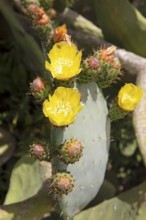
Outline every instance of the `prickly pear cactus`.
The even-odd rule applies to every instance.
[[[74,185],[72,191],[66,195],[62,193],[57,195],[58,204],[62,213],[64,218],[68,218],[72,217],[87,205],[95,196],[99,190],[104,178],[108,157],[109,145],[109,141],[110,125],[108,117],[107,118],[108,112],[106,102],[101,92],[96,83],[92,82],[93,83],[82,84],[76,86],[81,94],[82,100],[84,107],[82,111],[78,115],[75,122],[67,127],[62,128],[58,127],[52,126],[51,131],[51,137],[52,145],[58,148],[61,144],[67,140],[73,139],[77,139],[83,146],[83,150],[82,155],[78,161],[73,164],[66,164],[58,159],[57,155],[52,159],[53,169],[55,173],[59,171],[65,172],[69,172],[72,176],[74,180]]]
[[[51,159],[53,173],[50,188],[50,193],[55,198],[60,215],[65,219],[70,219],[79,212],[96,196],[103,182],[108,158],[110,131],[110,121],[108,117],[108,112],[107,103],[102,93],[101,88],[105,88],[114,83],[120,72],[120,63],[115,57],[115,47],[111,47],[101,50],[84,60],[82,60],[82,51],[78,50],[76,45],[70,40],[70,36],[66,34],[66,26],[64,25],[57,28],[55,39],[58,39],[48,54],[48,58],[45,62],[45,67],[49,74],[51,83],[47,83],[50,85],[48,98],[44,97],[44,101],[42,105],[42,110],[44,114],[48,119],[50,123],[50,145],[48,150],[48,154]],[[32,95],[36,91],[42,94],[42,88],[32,82],[31,87]],[[61,42],[57,42],[59,38]]]

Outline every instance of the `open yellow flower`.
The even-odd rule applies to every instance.
[[[48,54],[49,60],[50,58],[50,64],[47,60],[45,63],[45,65],[46,69],[50,71],[53,77],[54,78],[65,81],[77,75],[81,72],[80,64],[81,62],[82,52],[77,50],[77,48],[75,45],[75,44],[62,41],[63,42],[56,43],[53,47]]]
[[[52,96],[49,95],[49,100],[47,99],[44,101],[43,106],[43,112],[45,116],[49,118],[50,122],[54,125],[59,126],[65,126],[70,124],[74,122],[76,117],[78,113],[83,107],[83,106],[80,102],[80,94],[77,89],[61,87],[58,87]]]
[[[120,108],[126,111],[133,111],[136,106],[140,101],[143,95],[143,92],[141,88],[131,83],[127,83],[126,85],[121,88],[118,94],[118,104]]]

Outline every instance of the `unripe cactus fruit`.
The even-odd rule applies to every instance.
[[[77,162],[80,158],[82,156],[83,146],[77,139],[72,139],[65,141],[60,147],[59,153],[60,151],[60,157],[62,161],[66,164],[73,163]]]
[[[66,195],[70,192],[71,192],[74,186],[74,181],[73,177],[70,173],[66,172],[58,172],[53,178],[52,183],[51,185],[55,192],[55,194],[59,194],[61,195],[66,194]]]
[[[61,127],[51,126],[51,145],[58,149],[59,146],[67,140],[71,139],[75,139],[80,141],[84,148],[82,154],[83,154],[79,160],[73,164],[66,164],[58,159],[57,155],[52,158],[52,168],[56,173],[56,170],[70,172],[76,182],[71,192],[66,195],[59,196],[57,197],[58,203],[65,219],[68,217],[72,217],[87,205],[96,195],[100,188],[104,178],[108,158],[109,142],[109,137],[110,125],[108,117],[108,113],[106,101],[96,83],[92,82],[87,84],[75,85],[81,94],[81,100],[84,105],[83,109],[79,112],[74,123],[65,127]]]
[[[38,142],[34,142],[34,143],[30,145],[30,152],[31,156],[35,159],[37,159],[41,161],[44,160],[49,161],[50,159],[50,154],[48,150],[48,146],[44,143]]]
[[[42,145],[38,144],[33,144],[30,146],[30,150],[31,156],[35,158],[36,159],[40,159],[44,157],[45,155],[45,151]]]
[[[46,84],[42,78],[38,76],[30,83],[30,89],[31,93],[34,97],[36,100],[36,101],[40,102],[44,100],[48,95],[48,93],[50,89],[48,85],[46,85]]]

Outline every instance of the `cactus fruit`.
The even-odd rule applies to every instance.
[[[64,142],[60,147],[59,154],[60,152],[60,158],[65,164],[74,163],[79,160],[82,155],[83,147],[83,145],[76,139],[71,139],[69,140]]]
[[[35,159],[37,159],[41,161],[44,160],[49,161],[50,159],[50,152],[49,152],[47,144],[44,142],[37,141],[30,145],[30,152],[31,156]]]
[[[62,195],[62,194],[66,194],[66,195],[70,192],[71,192],[74,186],[74,181],[73,177],[70,173],[66,172],[59,172],[53,177],[52,182],[52,188],[53,188],[55,192],[54,193]]]
[[[109,135],[110,125],[108,117],[108,112],[106,102],[101,92],[96,83],[92,82],[92,83],[83,84],[74,86],[80,91],[81,95],[83,104],[84,102],[84,108],[78,113],[75,123],[65,127],[61,127],[51,126],[51,144],[57,149],[62,144],[66,141],[72,139],[77,140],[82,144],[84,148],[82,157],[77,161],[73,164],[66,164],[59,159],[58,155],[54,155],[52,159],[53,172],[69,172],[73,177],[75,182],[72,191],[66,195],[66,193],[57,196],[57,200],[61,210],[65,219],[68,218],[68,219],[72,217],[87,205],[96,195],[103,181],[107,162],[108,158],[109,142]]]

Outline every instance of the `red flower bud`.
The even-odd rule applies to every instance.
[[[41,92],[45,87],[45,85],[43,81],[40,77],[36,77],[38,78],[34,79],[32,83],[30,83],[30,87],[32,94],[34,93]]]

